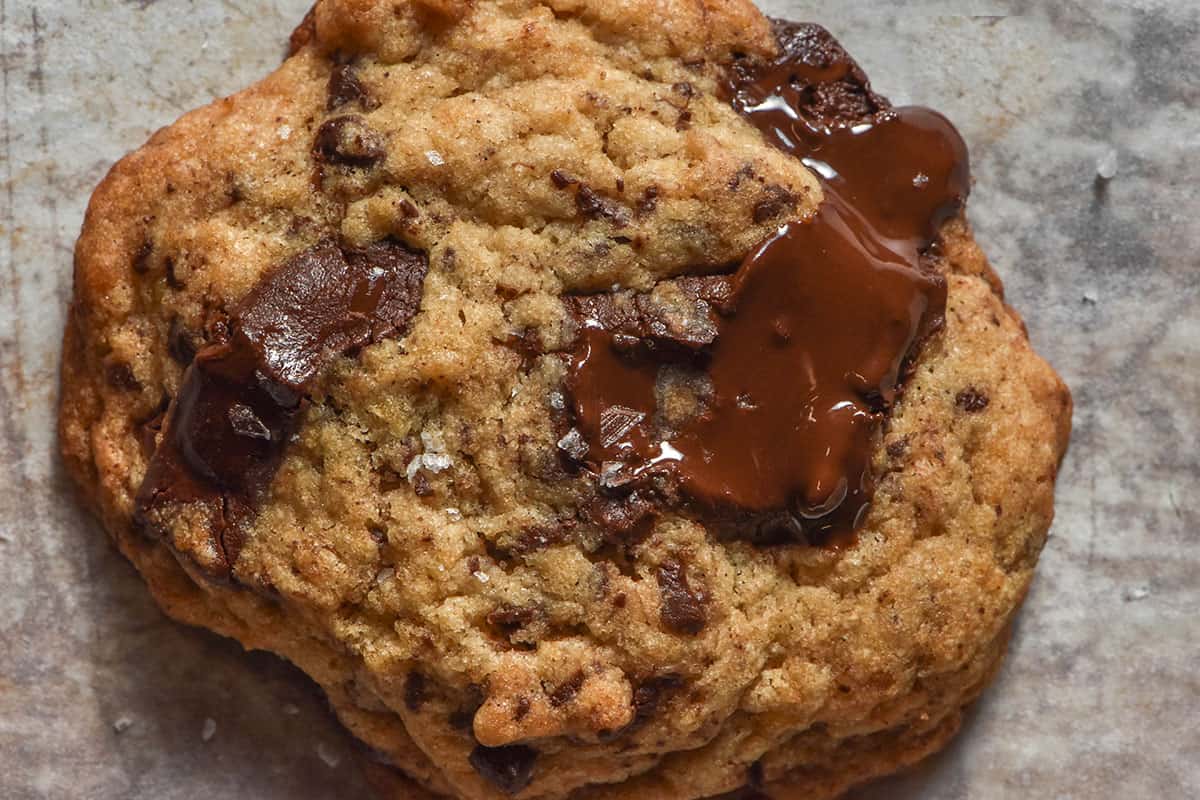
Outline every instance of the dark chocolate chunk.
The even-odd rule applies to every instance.
[[[197,350],[196,346],[193,342],[191,335],[186,329],[178,317],[173,317],[168,330],[168,352],[172,359],[182,366],[188,366],[195,357]]]
[[[664,698],[677,691],[685,684],[682,676],[671,673],[667,673],[647,680],[639,684],[633,693],[634,719],[630,724],[630,728],[639,727],[647,722],[654,714]]]
[[[889,457],[894,459],[898,459],[905,455],[909,446],[908,437],[893,441],[888,444],[886,448],[886,452]]]
[[[153,252],[153,243],[146,239],[135,254],[133,259],[132,266],[134,271],[139,274],[144,274],[148,272],[150,267],[150,259]]]
[[[418,472],[413,475],[412,486],[415,495],[419,497],[428,497],[434,494],[434,490],[423,470]]]
[[[675,559],[658,566],[657,575],[661,600],[660,617],[664,626],[677,633],[696,636],[706,627],[708,619],[708,600],[707,591],[690,583],[686,566]]]
[[[500,629],[510,635],[528,625],[541,615],[537,608],[507,605],[503,605],[487,614],[486,619],[488,623]]]
[[[657,208],[657,204],[660,193],[660,189],[656,186],[650,186],[644,190],[642,198],[638,202],[636,210],[637,216],[642,217],[654,212]]]
[[[595,192],[591,187],[581,183],[575,195],[576,206],[581,215],[590,219],[603,219],[613,224],[614,227],[621,228],[628,225],[631,216],[629,210],[620,204]]]
[[[530,747],[522,745],[510,745],[493,748],[477,745],[469,755],[469,762],[478,774],[506,794],[514,795],[526,788],[532,781],[534,765],[538,755],[537,751]]]
[[[125,391],[137,391],[141,390],[141,385],[136,378],[130,365],[122,362],[114,362],[109,364],[105,371],[107,383],[113,388]]]
[[[773,26],[780,49],[780,56],[772,63],[743,60],[732,65],[724,88],[737,111],[756,117],[753,121],[775,144],[788,151],[795,151],[801,142],[793,133],[793,123],[797,118],[816,129],[853,125],[891,107],[886,99],[872,91],[866,74],[829,32],[820,25],[774,20]]]
[[[470,731],[475,715],[485,700],[483,689],[479,685],[471,684],[466,688],[460,707],[449,715],[449,722],[452,727],[461,731]]]
[[[974,387],[970,387],[958,393],[956,400],[956,405],[960,408],[969,413],[977,413],[986,409],[990,402],[989,397]]]
[[[761,761],[756,761],[748,768],[747,775],[747,785],[752,788],[761,788],[765,782],[765,771]]]
[[[587,517],[603,530],[607,538],[614,540],[640,538],[644,523],[648,522],[656,510],[655,505],[636,491],[625,496],[611,497],[597,497],[586,509]]]
[[[797,198],[784,187],[777,185],[768,185],[763,191],[763,197],[755,206],[753,210],[753,219],[756,224],[761,224],[780,217],[795,210]]]
[[[272,270],[231,312],[227,321],[216,319],[210,327],[212,342],[197,353],[184,376],[180,392],[166,423],[166,436],[151,462],[137,498],[137,514],[144,529],[156,530],[162,525],[147,525],[151,516],[171,517],[170,504],[200,502],[210,507],[218,564],[210,568],[218,575],[227,575],[242,538],[241,525],[274,475],[303,410],[305,388],[336,358],[380,339],[404,332],[418,309],[427,263],[425,255],[390,240],[361,249],[342,248],[327,239]]]
[[[531,709],[531,703],[528,697],[522,695],[517,698],[513,714],[513,720],[519,721],[525,718]]]
[[[383,137],[369,126],[365,119],[357,115],[344,115],[330,119],[321,125],[314,140],[313,157],[323,163],[358,168],[370,168],[386,157],[386,151]]]
[[[550,173],[550,178],[555,187],[560,189],[564,189],[573,184],[578,184],[578,179],[559,169],[555,169]]]
[[[687,99],[694,97],[696,93],[694,86],[689,82],[680,82],[672,85],[672,91]]]
[[[352,102],[359,102],[364,108],[372,105],[366,90],[360,81],[352,64],[336,64],[331,73],[328,85],[327,110],[332,111]]]
[[[406,679],[404,694],[404,702],[407,709],[413,712],[419,712],[427,699],[426,677],[420,672],[414,670],[409,673]]]
[[[522,531],[513,544],[513,552],[519,555],[528,554],[561,544],[570,538],[571,529],[575,524],[572,519],[555,525],[542,525],[530,527]]]
[[[585,679],[585,675],[581,671],[575,673],[571,678],[556,687],[549,694],[549,701],[552,707],[560,707],[570,702],[574,699],[581,689]]]

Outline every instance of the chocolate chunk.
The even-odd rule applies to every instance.
[[[319,162],[356,168],[370,168],[387,157],[383,137],[371,128],[364,118],[357,115],[345,115],[330,119],[321,125],[314,140],[313,155]]]
[[[889,457],[894,459],[898,459],[905,455],[909,446],[908,437],[893,441],[888,444],[886,448],[886,452]]]
[[[513,719],[518,722],[526,717],[531,709],[531,703],[528,697],[522,695],[517,698],[513,714]]]
[[[879,429],[923,343],[943,326],[947,283],[923,261],[945,221],[960,211],[970,186],[966,146],[947,119],[921,107],[894,109],[871,91],[867,78],[826,31],[816,26],[777,23],[780,55],[770,63],[745,57],[731,66],[725,88],[732,105],[773,144],[809,165],[823,185],[824,202],[811,218],[788,221],[745,257],[734,276],[707,280],[722,296],[689,306],[674,299],[664,310],[656,305],[668,292],[566,300],[581,324],[566,379],[575,426],[588,448],[583,464],[602,492],[633,491],[654,484],[663,502],[679,496],[739,535],[764,544],[785,533],[791,541],[817,543],[853,529],[864,519],[874,490],[871,457]],[[702,370],[712,388],[691,418],[663,425],[661,368],[682,359],[689,369]],[[768,186],[753,213],[759,223],[788,216],[797,201],[784,187]],[[754,174],[746,168],[729,181],[735,191]],[[683,614],[681,630],[698,624]]]
[[[654,714],[664,698],[680,689],[684,684],[683,677],[673,673],[669,673],[646,680],[638,685],[633,694],[634,718],[624,733],[645,724]]]
[[[672,91],[687,99],[694,97],[696,93],[694,86],[689,82],[680,82],[672,85]]]
[[[469,731],[472,726],[474,716],[485,700],[483,689],[479,685],[471,684],[467,688],[462,699],[462,703],[458,709],[449,715],[449,723],[454,729],[462,731]]]
[[[488,623],[504,631],[507,635],[511,635],[528,625],[540,616],[539,610],[532,607],[513,606],[505,604],[487,614],[486,619]]]
[[[173,317],[169,326],[167,343],[169,356],[182,366],[188,366],[195,357],[197,349],[190,334],[178,317]]]
[[[550,178],[555,187],[560,189],[564,189],[573,184],[578,184],[578,179],[559,169],[555,169],[550,173]]]
[[[572,520],[568,520],[556,525],[533,526],[522,531],[515,541],[513,547],[513,552],[520,555],[536,552],[563,543],[569,539],[571,529],[576,523]]]
[[[405,331],[418,308],[427,262],[425,255],[389,240],[361,249],[342,248],[328,240],[309,248],[267,274],[232,311],[227,322],[217,319],[209,329],[213,341],[194,356],[166,425],[166,436],[151,462],[137,498],[137,514],[143,527],[155,530],[162,525],[146,525],[150,517],[171,518],[171,504],[201,502],[210,507],[217,564],[208,566],[217,575],[227,575],[243,535],[240,529],[274,474],[303,411],[306,387],[336,358],[362,346]]]
[[[798,199],[784,187],[772,184],[763,189],[763,198],[755,206],[753,210],[753,219],[756,224],[761,224],[780,217],[789,212],[794,211]]]
[[[506,794],[514,795],[526,788],[532,782],[533,770],[538,754],[533,748],[522,745],[510,745],[493,748],[477,745],[469,755],[469,762],[478,774]]]
[[[584,331],[601,330],[615,338],[615,344],[638,344],[661,353],[695,353],[713,344],[717,335],[717,309],[728,299],[730,290],[728,279],[722,276],[680,278],[663,282],[649,294],[622,293],[569,297],[564,300]]]
[[[434,494],[434,490],[428,479],[423,471],[419,471],[414,474],[412,481],[412,487],[415,495],[419,497],[428,497]]]
[[[414,670],[408,674],[405,684],[404,697],[404,702],[407,709],[413,712],[419,712],[427,699],[426,677],[420,672]]]
[[[658,198],[660,194],[660,189],[656,186],[650,186],[644,190],[642,198],[638,202],[636,210],[637,216],[642,217],[654,212],[657,208]]]
[[[988,396],[973,387],[970,387],[958,393],[956,400],[956,405],[960,408],[969,413],[977,413],[983,411],[988,407],[990,400]]]
[[[572,701],[577,695],[582,687],[586,676],[581,671],[575,673],[571,678],[556,687],[549,695],[549,701],[552,707],[560,707]]]
[[[112,388],[124,391],[137,391],[141,390],[141,385],[136,378],[130,365],[122,362],[115,362],[108,365],[105,371],[106,381]]]
[[[184,287],[184,282],[178,277],[177,266],[174,258],[166,257],[164,260],[164,269],[166,282],[172,289],[180,289]]]
[[[747,785],[752,788],[761,788],[765,782],[765,771],[761,761],[755,761],[749,768],[747,772]]]
[[[829,32],[819,25],[772,20],[780,54],[773,64],[744,60],[732,65],[724,88],[736,110],[744,114],[754,114],[757,118],[753,120],[775,144],[786,150],[793,150],[801,143],[794,134],[802,128],[794,123],[801,119],[818,130],[849,125],[866,119],[890,107],[886,99],[872,91],[866,74]]]
[[[144,274],[148,272],[150,268],[150,259],[153,252],[153,243],[146,239],[135,254],[132,263],[133,271],[139,274]]]
[[[357,102],[365,109],[377,107],[377,103],[372,102],[365,88],[359,79],[351,64],[336,64],[331,73],[328,85],[327,110],[333,111],[347,104]]]
[[[661,600],[660,617],[664,626],[677,633],[696,636],[706,627],[708,619],[708,597],[706,589],[691,586],[686,568],[681,562],[670,560],[658,567],[657,574]]]
[[[585,184],[580,183],[575,198],[577,209],[582,216],[591,219],[602,219],[612,223],[614,227],[621,228],[628,225],[631,216],[629,210],[620,204],[599,194]]]
[[[636,491],[624,497],[599,497],[586,507],[587,517],[603,530],[607,538],[614,540],[638,538],[644,523],[648,522],[656,510],[656,506]]]

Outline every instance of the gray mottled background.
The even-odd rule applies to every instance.
[[[823,22],[839,35],[894,100],[935,105],[958,123],[972,146],[976,186],[971,215],[1036,343],[1070,382],[1077,402],[1076,431],[1059,489],[1059,515],[1004,672],[951,749],[918,771],[861,794],[863,798],[1179,798],[1200,796],[1200,455],[1200,5],[1196,1],[1104,3],[1075,0],[803,2],[776,0],[767,10]],[[75,506],[53,453],[60,329],[70,289],[72,249],[88,194],[112,162],[182,112],[254,81],[280,60],[286,36],[310,0],[0,0],[0,491],[0,798],[364,798],[350,742],[306,680],[283,662],[164,620],[130,568]],[[1097,182],[1097,163],[1115,156],[1118,173],[1106,184]]]

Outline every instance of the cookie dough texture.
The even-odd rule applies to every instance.
[[[575,333],[561,296],[619,288],[647,291],[668,277],[726,271],[784,220],[813,212],[822,189],[800,162],[774,149],[718,95],[719,72],[735,54],[769,58],[776,48],[767,20],[743,0],[503,0],[321,0],[292,38],[293,54],[264,82],[184,117],[115,166],[93,197],[76,252],[76,286],[65,341],[61,435],[64,458],[84,495],[169,615],[288,657],[321,684],[344,723],[371,748],[381,784],[394,798],[700,798],[752,787],[768,796],[822,798],[915,761],[945,744],[997,666],[1052,518],[1053,484],[1069,430],[1070,394],[1035,353],[963,219],[946,225],[937,264],[950,283],[946,327],[925,349],[876,449],[876,500],[855,544],[840,548],[762,547],[713,535],[700,520],[667,511],[641,537],[615,537],[583,510],[595,500],[594,480],[566,469],[555,445],[562,434],[564,357]],[[162,536],[147,536],[134,525],[135,498],[160,435],[155,423],[179,389],[186,364],[228,311],[277,265],[332,237],[355,249],[392,239],[429,255],[420,308],[407,332],[338,358],[311,387],[305,414],[227,575],[214,575],[206,519],[182,509]]]

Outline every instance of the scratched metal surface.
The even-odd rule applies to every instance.
[[[1076,433],[1059,491],[1059,516],[1003,674],[950,750],[914,773],[861,794],[861,798],[1194,797],[1200,790],[1200,555],[1200,462],[1200,167],[1200,11],[1194,1],[1104,4],[1082,0],[969,4],[955,0],[840,2],[765,2],[771,12],[822,21],[835,30],[893,99],[934,104],[958,122],[972,147],[977,182],[971,215],[1037,345],[1065,375],[1077,399]],[[342,798],[366,796],[349,743],[306,680],[282,662],[164,620],[132,572],[73,503],[53,451],[59,333],[70,288],[72,248],[89,192],[114,160],[185,110],[246,85],[279,61],[283,41],[309,0],[0,0],[1,127],[0,135],[0,797],[178,799],[199,797]],[[1119,172],[1105,188],[1095,182],[1097,163],[1113,149]]]

